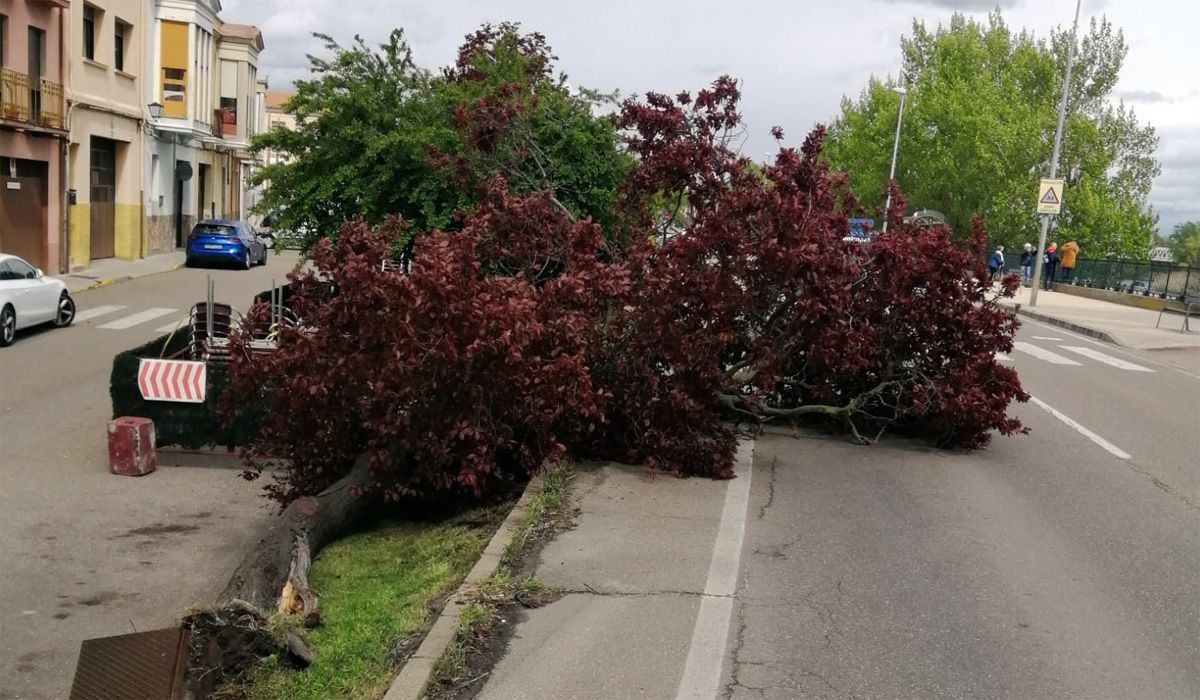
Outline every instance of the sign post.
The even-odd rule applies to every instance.
[[[1038,209],[1041,219],[1041,223],[1037,253],[1034,259],[1034,275],[1029,304],[1032,308],[1037,305],[1038,287],[1042,274],[1042,257],[1045,253],[1046,239],[1050,213],[1040,213],[1043,207],[1042,198],[1052,192],[1059,199],[1054,212],[1056,215],[1061,209],[1062,193],[1062,181],[1056,179],[1070,85],[1070,78],[1075,56],[1076,37],[1081,1],[1077,0],[1076,12],[1070,40],[1070,44],[1065,71],[1063,89],[1059,106],[1056,131],[1050,167],[1050,179],[1042,181],[1044,187],[1047,182],[1059,182],[1057,191],[1053,190],[1053,184],[1043,193],[1039,187]],[[1048,202],[1045,207],[1051,207]]]

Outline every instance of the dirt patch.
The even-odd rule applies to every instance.
[[[262,611],[239,601],[233,601],[214,609],[193,612],[182,619],[182,625],[192,631],[185,682],[189,696],[195,698],[209,698],[217,688],[236,688],[246,681],[254,667],[269,656],[278,655],[282,660],[287,657],[285,644],[273,629],[270,621]]]
[[[70,617],[70,613],[66,612],[58,612],[53,615],[54,618],[58,620],[62,620]]]
[[[509,599],[501,601],[490,600],[489,604],[494,610],[494,616],[490,624],[466,636],[461,629],[451,647],[458,645],[462,652],[462,666],[456,682],[439,681],[436,673],[424,695],[427,700],[469,700],[477,697],[492,669],[505,655],[518,625],[527,618],[526,609],[541,607],[551,603],[559,597],[558,592],[548,591],[532,594],[518,588]],[[579,512],[576,495],[568,486],[565,506],[562,511],[530,529],[520,550],[508,553],[505,563],[511,579],[518,580],[531,576],[536,570],[545,547],[558,535],[574,527]]]
[[[155,524],[129,530],[121,535],[117,535],[118,538],[127,538],[143,536],[150,537],[194,532],[200,529],[199,525],[172,523],[172,524],[155,523]]]
[[[104,591],[78,601],[78,604],[89,607],[99,606],[116,600],[133,597],[137,594],[122,594],[110,591]]]

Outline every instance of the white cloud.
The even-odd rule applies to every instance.
[[[261,58],[260,75],[268,76],[273,88],[284,88],[307,73],[305,54],[321,47],[308,33],[317,29],[347,44],[356,33],[373,44],[382,41],[393,27],[403,26],[419,63],[431,68],[449,63],[462,37],[486,21],[519,20],[527,30],[545,33],[574,84],[631,94],[652,89],[668,93],[699,88],[723,71],[742,79],[747,136],[744,152],[756,155],[774,146],[767,130],[777,124],[785,128],[789,143],[797,144],[815,123],[828,121],[837,113],[842,95],[857,96],[872,73],[881,76],[900,70],[900,36],[910,31],[914,16],[935,27],[957,9],[980,17],[999,4],[1009,24],[1047,36],[1052,27],[1071,23],[1075,3],[1022,0],[841,0],[836,3],[814,0],[749,0],[736,4],[707,0],[682,4],[668,0],[609,0],[602,2],[547,0],[507,0],[503,3],[464,0],[223,0],[225,20],[259,24],[267,46]],[[1200,190],[1188,176],[1188,165],[1169,165],[1168,158],[1200,141],[1195,115],[1200,113],[1200,97],[1194,90],[1200,57],[1187,43],[1164,38],[1163,27],[1200,26],[1200,4],[1189,0],[1130,3],[1084,0],[1080,23],[1085,28],[1090,16],[1104,12],[1125,33],[1130,49],[1117,93],[1138,107],[1139,118],[1160,128],[1163,174],[1156,183],[1150,202],[1161,212],[1164,231],[1174,221],[1200,218]]]

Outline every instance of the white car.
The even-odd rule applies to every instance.
[[[0,253],[0,347],[11,345],[15,339],[16,331],[51,322],[57,327],[68,327],[75,318],[75,303],[70,295],[64,282],[52,277],[48,277],[19,257]]]

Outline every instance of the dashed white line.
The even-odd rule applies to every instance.
[[[704,595],[701,601],[683,673],[676,696],[676,700],[710,700],[717,697],[732,615],[745,528],[745,520],[752,474],[753,441],[746,441],[739,444],[735,461],[736,478],[728,483],[725,501],[710,564]]]
[[[176,312],[176,309],[155,307],[124,317],[98,327],[102,329],[113,330],[124,330],[148,321]]]
[[[1036,397],[1031,396],[1030,400],[1057,418],[1107,451],[1120,459],[1126,460],[1130,459],[1131,455],[1106,440],[1100,436]]]
[[[1074,366],[1082,366],[1079,362],[1032,344],[1021,341],[1014,341],[1014,348],[1016,350],[1028,354],[1052,364]]]
[[[1125,370],[1143,372],[1154,372],[1155,370],[1124,360],[1116,358],[1091,348],[1080,346],[1060,346],[1061,348],[1120,369]]]
[[[125,309],[125,306],[115,305],[104,305],[82,310],[77,312],[74,319],[76,323],[82,322],[111,313]]]
[[[1059,337],[1041,336],[1034,335],[1033,338],[1038,340],[1059,341],[1063,339]]]

